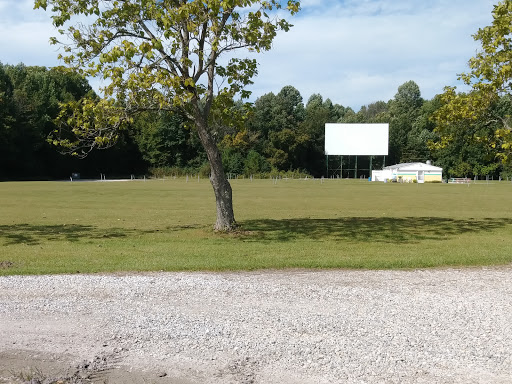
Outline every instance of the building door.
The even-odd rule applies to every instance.
[[[418,174],[417,179],[418,183],[424,183],[424,171],[418,171]]]

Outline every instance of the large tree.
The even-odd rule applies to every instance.
[[[508,113],[494,106],[504,102],[503,98],[510,100],[504,103],[510,103],[512,87],[512,0],[504,0],[495,5],[492,13],[493,19],[492,24],[481,29],[472,37],[481,43],[481,48],[474,57],[469,60],[469,72],[461,74],[460,77],[467,85],[471,86],[471,91],[467,93],[457,93],[455,87],[447,87],[441,96],[442,106],[435,115],[437,125],[436,131],[440,136],[438,147],[448,145],[452,142],[451,128],[455,125],[462,123],[468,126],[477,124],[482,121],[485,125],[494,127],[493,133],[484,139],[490,147],[496,150],[496,156],[501,159],[503,163],[510,163],[512,159],[512,121]]]
[[[413,81],[408,81],[398,87],[398,91],[395,96],[390,102],[389,109],[390,117],[389,148],[390,146],[389,160],[393,163],[402,162],[417,161],[418,159],[411,158],[411,154],[404,152],[407,148],[409,135],[413,127],[414,123],[418,117],[423,103],[419,86]]]
[[[63,127],[70,126],[73,135],[59,141],[80,155],[94,148],[107,146],[117,138],[119,129],[131,121],[132,114],[149,110],[174,110],[178,107],[194,127],[207,154],[211,169],[211,181],[215,195],[217,210],[216,230],[233,230],[236,226],[232,202],[232,191],[223,168],[220,154],[216,144],[213,117],[222,119],[230,116],[233,99],[236,95],[247,97],[249,93],[243,89],[257,72],[255,59],[235,57],[234,51],[264,51],[270,49],[274,38],[279,30],[287,31],[291,25],[274,11],[283,8],[293,14],[299,10],[300,1],[288,0],[285,7],[277,0],[35,0],[35,8],[51,9],[54,24],[65,37],[63,60],[82,75],[109,79],[110,83],[103,88],[104,98],[100,100],[83,100],[63,108],[60,121]],[[55,37],[52,43],[59,44]]]

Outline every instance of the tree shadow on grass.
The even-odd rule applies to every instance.
[[[493,231],[503,227],[512,225],[512,218],[457,219],[433,217],[382,218],[378,217],[345,217],[347,218],[325,219],[299,218],[275,220],[270,219],[250,220],[241,223],[244,231],[240,238],[246,241],[257,240],[279,241],[283,242],[304,239],[357,242],[408,243],[414,243],[425,240],[446,240],[463,234]]]
[[[75,224],[67,225],[42,225],[20,224],[14,225],[4,225],[0,226],[0,240],[5,239],[4,245],[26,244],[27,245],[37,245],[44,241],[65,241],[76,242],[82,240],[123,238],[135,234],[151,233],[156,231],[145,231],[117,228],[104,229],[89,225],[79,225]]]

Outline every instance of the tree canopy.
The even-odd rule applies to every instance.
[[[233,100],[236,94],[245,99],[249,94],[244,88],[257,72],[256,59],[236,57],[236,51],[244,50],[257,52],[269,50],[278,30],[288,31],[292,25],[271,11],[284,8],[293,14],[299,11],[299,1],[291,0],[283,7],[279,0],[133,0],[129,1],[89,0],[35,0],[35,8],[51,8],[53,23],[65,37],[63,61],[84,76],[99,76],[110,81],[104,88],[104,98],[100,100],[88,99],[70,103],[60,114],[60,123],[63,128],[69,127],[74,137],[61,140],[60,144],[85,153],[92,148],[108,146],[118,138],[118,130],[132,121],[134,114],[142,111],[179,109],[193,125],[207,154],[211,169],[211,179],[217,202],[217,220],[215,226],[216,230],[230,230],[236,227],[232,205],[232,191],[223,169],[220,153],[216,145],[213,118],[219,119],[225,123],[232,122]],[[227,64],[220,61],[221,55],[227,58]],[[59,45],[59,40],[55,37],[52,42]]]
[[[481,49],[474,57],[469,60],[469,72],[461,74],[460,77],[467,85],[471,86],[471,91],[467,93],[457,93],[455,87],[447,87],[441,98],[443,105],[435,116],[438,127],[436,131],[440,134],[441,138],[437,144],[438,148],[449,144],[453,139],[452,126],[458,124],[473,125],[479,122],[484,125],[494,127],[493,132],[485,137],[476,136],[475,138],[498,150],[496,154],[503,163],[509,163],[512,159],[512,127],[509,114],[503,114],[503,109],[495,108],[499,103],[503,104],[503,99],[510,99],[512,88],[512,0],[504,0],[495,5],[492,12],[493,20],[491,25],[480,29],[473,37],[481,43]]]

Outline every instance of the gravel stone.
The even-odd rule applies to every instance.
[[[23,350],[72,355],[78,361],[91,361],[105,370],[120,366],[154,372],[155,376],[170,379],[174,377],[186,378],[188,383],[506,383],[512,382],[512,267],[397,271],[287,271],[227,273],[166,273],[91,275],[15,276],[0,277],[0,352]],[[116,366],[106,367],[107,361],[114,361]]]

